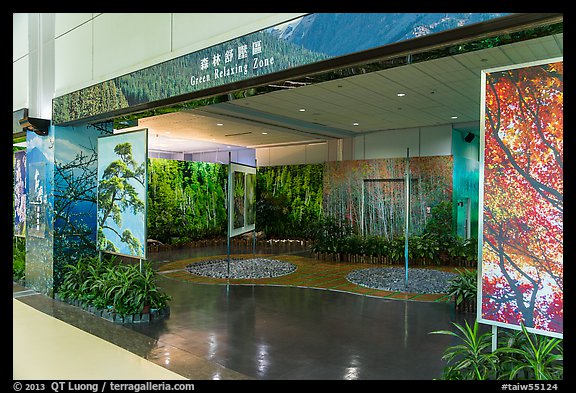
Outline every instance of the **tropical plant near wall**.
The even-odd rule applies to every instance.
[[[312,247],[312,251],[317,252],[321,252],[336,253],[341,252],[343,245],[346,240],[354,235],[354,229],[349,223],[343,220],[340,221],[329,216],[324,216],[318,223],[314,233],[314,241]]]
[[[448,296],[453,299],[457,308],[468,302],[476,303],[477,293],[477,272],[473,270],[469,270],[465,268],[461,270],[457,269],[458,276],[450,281],[448,292]]]
[[[495,379],[497,375],[497,367],[498,359],[497,355],[491,352],[491,332],[480,334],[477,320],[471,327],[466,320],[464,326],[453,323],[458,332],[446,330],[434,331],[430,334],[443,334],[453,336],[458,340],[459,344],[448,347],[444,352],[442,358],[448,364],[443,372],[442,379],[477,380]]]
[[[456,338],[458,343],[445,349],[442,358],[447,362],[440,379],[455,380],[481,380],[488,379],[511,380],[563,380],[563,340],[528,332],[525,326],[521,325],[521,331],[511,331],[507,329],[498,329],[500,334],[497,338],[498,347],[492,352],[492,332],[481,333],[477,320],[471,327],[466,320],[464,325],[453,323],[458,332],[443,330],[430,332],[430,334],[442,334],[451,336]]]
[[[500,379],[525,379],[548,380],[557,380],[563,378],[563,348],[561,339],[548,337],[529,333],[524,325],[520,325],[522,330],[508,335],[501,342],[503,345],[499,348],[500,358]]]
[[[142,313],[145,307],[148,306],[153,309],[161,309],[167,307],[171,297],[161,290],[156,283],[156,274],[149,263],[145,263],[141,268],[137,265],[124,265],[116,263],[112,260],[106,261],[96,256],[81,258],[76,264],[69,264],[65,266],[64,280],[58,291],[59,297],[64,300],[76,300],[87,306],[92,306],[96,308],[114,312],[121,315],[130,315]]]

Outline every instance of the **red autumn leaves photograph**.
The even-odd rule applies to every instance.
[[[563,333],[563,61],[486,73],[485,94],[485,123],[482,270],[481,294],[482,298],[481,319],[507,324],[521,325],[545,332]]]

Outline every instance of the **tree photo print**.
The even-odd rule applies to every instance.
[[[563,60],[538,64],[530,64],[511,69],[488,70],[483,75],[484,99],[484,178],[481,260],[481,305],[478,309],[480,321],[490,324],[514,327],[523,326],[535,332],[561,338],[563,334]]]
[[[98,250],[146,259],[146,239],[147,165],[147,130],[142,131],[128,132],[98,138]]]

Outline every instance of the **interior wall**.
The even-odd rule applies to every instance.
[[[453,154],[452,138],[453,134],[453,124],[406,129],[379,131],[369,133],[355,137],[321,143],[261,148],[256,149],[256,155],[258,166],[268,166],[321,163],[331,161],[397,158],[406,157],[408,147],[410,157],[441,156],[448,156]],[[461,153],[472,158],[474,152]],[[457,135],[461,135],[455,131]]]
[[[329,161],[329,148],[328,143],[317,143],[313,144],[310,144],[261,148],[256,149],[257,166],[273,166],[299,164],[315,164]]]
[[[370,159],[406,157],[407,153],[412,157],[436,156],[451,155],[452,131],[452,124],[447,124],[438,126],[391,130],[373,132],[353,138],[354,145],[353,150],[353,159]]]
[[[36,82],[45,85],[42,96],[43,101],[40,106],[50,106],[52,98],[189,53],[304,15],[303,13],[90,13],[13,13],[13,110],[30,107],[31,99],[36,100],[39,92]],[[48,80],[52,80],[51,86],[44,83]],[[52,66],[45,60],[52,58]],[[43,118],[50,117],[42,113]]]

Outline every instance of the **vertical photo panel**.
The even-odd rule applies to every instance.
[[[242,164],[231,162],[228,169],[229,171],[229,211],[228,215],[229,227],[229,238],[255,230],[255,206],[256,184],[256,167],[254,167]]]
[[[563,332],[563,63],[560,58],[545,62],[520,65],[513,68],[488,70],[483,73],[483,160],[482,227],[480,288],[478,318],[483,323],[519,329],[523,324],[529,331],[562,338]]]
[[[146,219],[147,203],[147,130],[140,130],[100,137],[98,141],[98,246],[98,250],[142,259],[146,258],[147,223]]]
[[[26,150],[22,150],[14,152],[14,198],[14,236],[25,236],[26,210]]]

